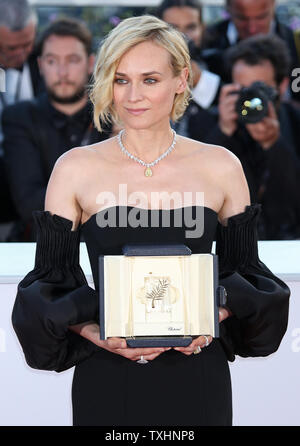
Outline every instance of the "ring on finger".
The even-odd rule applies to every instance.
[[[201,351],[201,347],[198,345],[196,349],[196,351],[195,349],[193,353],[195,354],[195,355],[200,353]]]
[[[204,347],[207,347],[209,344],[209,340],[208,336],[204,335],[202,336],[204,337],[206,341]]]
[[[139,360],[137,360],[137,363],[142,364],[147,364],[148,362],[149,361],[145,359],[143,355],[142,354]]]

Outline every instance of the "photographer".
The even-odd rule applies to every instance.
[[[286,46],[282,40],[273,36],[254,36],[244,40],[227,52],[227,60],[234,83],[223,87],[220,94],[219,109],[219,118],[217,126],[212,129],[206,140],[212,144],[224,145],[236,155],[242,163],[250,189],[251,201],[262,203],[262,217],[260,229],[260,239],[292,239],[300,237],[300,200],[299,185],[300,163],[300,145],[298,135],[300,123],[300,111],[291,104],[280,101],[288,85],[288,74],[289,60],[287,55]],[[253,87],[253,83],[259,81],[263,83],[262,90]],[[264,95],[268,100],[266,107],[262,105],[261,101]],[[249,91],[245,87],[254,88],[251,95]],[[260,115],[265,108],[265,116]],[[253,104],[259,104],[256,110]]]
[[[286,43],[291,65],[289,74],[290,80],[290,87],[286,93],[287,97],[295,100],[298,106],[300,98],[299,93],[293,91],[292,86],[293,77],[291,75],[293,68],[298,67],[300,62],[295,43],[295,37],[292,29],[288,26],[279,20],[276,14],[276,0],[226,0],[226,9],[230,17],[206,27],[202,40],[203,54],[210,70],[220,75],[224,82],[231,82],[231,78],[224,68],[224,55],[226,49],[235,45],[240,41],[256,35],[271,35],[279,37]]]
[[[202,21],[202,11],[201,4],[196,0],[164,0],[159,6],[156,13],[158,17],[171,25],[184,34],[188,42],[191,59],[191,66],[193,74],[193,82],[192,99],[184,115],[174,127],[179,134],[201,141],[206,136],[206,129],[198,125],[199,121],[206,121],[208,127],[212,126],[215,121],[215,116],[212,112],[216,109],[220,87],[220,76],[207,70],[207,66],[203,59],[201,48],[204,25]]]
[[[202,21],[202,8],[200,3],[196,0],[164,0],[159,6],[157,10],[157,16],[174,27],[185,35],[189,46],[191,59],[191,65],[193,73],[193,99],[202,108],[209,108],[215,100],[220,86],[220,77],[214,73],[208,71],[201,52],[202,37],[204,29],[204,25]]]
[[[17,210],[13,201],[5,168],[2,142],[3,144],[3,134],[1,122],[1,118],[3,111],[8,105],[16,103],[22,100],[28,100],[33,98],[43,91],[44,85],[39,72],[34,46],[36,36],[37,20],[37,15],[31,4],[26,0],[0,0],[0,66],[4,80],[4,88],[0,88],[0,200],[1,204],[0,217],[0,241],[5,241],[8,235],[18,218]]]
[[[94,65],[94,55],[91,48],[92,36],[87,27],[79,21],[69,18],[61,18],[49,24],[40,36],[37,47],[39,55],[38,61],[40,70],[46,86],[47,92],[32,101],[22,101],[17,104],[7,106],[3,114],[3,124],[4,140],[3,144],[5,164],[13,198],[20,220],[9,236],[7,241],[35,241],[35,235],[33,231],[32,211],[38,209],[43,210],[47,183],[56,161],[66,150],[76,146],[83,146],[94,143],[107,138],[109,134],[104,131],[100,134],[92,122],[91,104],[88,99],[87,87]]]

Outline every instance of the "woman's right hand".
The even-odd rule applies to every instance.
[[[233,135],[237,129],[238,125],[238,115],[235,109],[236,103],[238,98],[238,94],[232,94],[237,93],[240,89],[240,86],[236,84],[229,84],[222,87],[220,93],[218,108],[219,114],[219,126],[222,132],[229,137]]]
[[[125,339],[116,337],[112,337],[106,340],[100,340],[100,329],[99,325],[92,321],[84,323],[70,326],[68,328],[84,337],[99,347],[109,351],[116,354],[120,355],[130,360],[135,361],[139,360],[143,356],[146,360],[150,361],[154,359],[164,352],[172,348],[134,348],[128,347]]]

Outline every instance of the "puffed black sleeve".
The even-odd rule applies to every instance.
[[[12,324],[23,350],[27,364],[35,369],[62,371],[72,367],[91,355],[97,348],[94,344],[70,330],[68,326],[97,319],[98,309],[98,300],[96,291],[88,286],[86,278],[79,264],[80,224],[76,231],[72,231],[72,221],[55,214],[51,215],[49,211],[33,211],[33,216],[36,232],[36,248],[34,269],[28,273],[18,285],[17,294],[12,313]]]
[[[245,211],[229,218],[227,227],[218,223],[216,242],[216,252],[219,258],[220,284],[226,288],[227,294],[227,306],[234,315],[221,322],[221,338],[230,361],[234,361],[234,354],[245,357],[267,356],[277,350],[284,335],[287,327],[290,291],[287,285],[270,271],[260,260],[258,254],[257,231],[257,224],[260,212],[260,205],[254,204],[246,207]]]

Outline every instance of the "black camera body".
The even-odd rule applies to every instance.
[[[262,120],[268,113],[268,102],[271,101],[275,104],[278,97],[278,93],[276,89],[268,85],[261,81],[256,81],[249,86],[243,88],[237,92],[232,92],[232,94],[239,94],[236,104],[236,111],[238,115],[238,121],[243,124],[252,123],[256,123]]]

